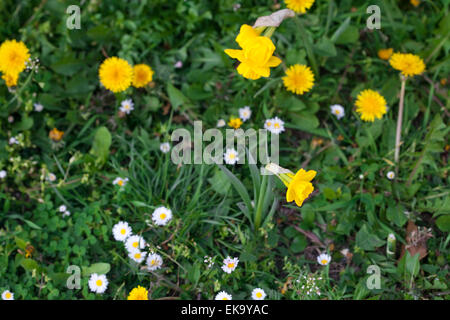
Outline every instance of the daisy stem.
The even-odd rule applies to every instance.
[[[263,175],[258,199],[256,208],[255,213],[255,221],[254,219],[255,227],[256,232],[259,228],[261,223],[262,217],[262,208],[266,194],[267,185],[268,175]]]
[[[401,134],[402,124],[404,105],[405,86],[406,82],[406,78],[402,76],[401,79],[401,85],[400,98],[398,115],[396,133],[396,139],[395,148],[394,161],[396,164],[396,170],[398,174],[398,165],[400,149]]]

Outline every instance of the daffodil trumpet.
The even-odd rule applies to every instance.
[[[295,174],[289,170],[281,167],[274,163],[270,163],[266,165],[265,169],[278,177],[284,184],[287,188],[286,197],[287,202],[295,201],[296,205],[300,207],[303,205],[304,200],[308,198],[311,193],[313,192],[314,188],[311,181],[315,176],[317,172],[313,170],[306,171],[303,169],[299,169]]]

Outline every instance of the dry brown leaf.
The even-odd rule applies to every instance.
[[[412,257],[418,253],[419,253],[419,260],[420,260],[427,256],[428,253],[426,241],[432,236],[431,231],[424,228],[418,228],[412,220],[409,220],[406,229],[406,246],[404,243],[401,248],[401,254],[399,260],[404,256],[407,249]]]

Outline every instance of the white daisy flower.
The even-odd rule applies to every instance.
[[[121,103],[120,111],[125,112],[123,113],[129,114],[133,109],[134,111],[134,104],[132,100],[130,99],[125,99],[127,100],[123,100]]]
[[[219,119],[216,126],[219,128],[224,127],[226,124],[225,120],[223,119]]]
[[[364,175],[362,174],[360,174],[359,177],[360,180],[364,179]]]
[[[216,295],[215,300],[232,300],[232,296],[224,291],[221,291]]]
[[[331,256],[325,253],[321,253],[323,254],[320,254],[317,258],[318,263],[322,265],[327,265],[329,264],[331,260]]]
[[[340,105],[336,105],[338,104],[330,106],[331,112],[334,116],[335,115],[338,120],[344,117],[345,116],[345,112],[344,108]]]
[[[393,180],[395,177],[395,173],[393,171],[389,171],[386,176],[388,176],[386,177],[390,180]]]
[[[163,143],[161,143],[160,148],[160,150],[164,153],[166,153],[170,151],[170,147],[171,148],[169,143],[167,142]]]
[[[89,284],[89,287],[92,292],[101,294],[105,292],[109,283],[105,275],[99,275],[95,273],[92,273],[90,277],[88,284]]]
[[[47,176],[47,180],[53,182],[56,180],[56,175],[52,173],[49,173]]]
[[[178,60],[180,61],[177,61],[174,65],[174,67],[178,69],[183,67],[183,65],[182,61]]]
[[[118,177],[114,179],[113,184],[115,185],[119,185],[121,187],[125,186],[128,181],[128,178],[124,178]]]
[[[223,264],[225,264],[221,267],[223,271],[230,274],[231,272],[235,270],[238,264],[239,260],[238,258],[232,258],[228,256],[228,257],[223,260]]]
[[[157,253],[152,253],[147,257],[146,264],[148,268],[149,271],[153,271],[158,269],[161,268],[163,261],[160,255],[156,254]]]
[[[118,223],[114,225],[112,229],[113,235],[115,240],[120,241],[124,241],[127,239],[126,238],[130,236],[132,232],[131,228],[127,222],[119,221]]]
[[[264,124],[264,128],[267,130],[271,131],[273,127],[273,119],[267,119]]]
[[[35,103],[34,106],[34,110],[37,112],[41,112],[43,109],[43,105],[39,103]]]
[[[256,288],[252,291],[251,295],[253,300],[264,300],[266,296],[266,294],[264,290],[260,288]]]
[[[161,207],[156,208],[152,215],[152,219],[155,224],[160,226],[162,225],[166,225],[172,218],[172,211],[169,209],[163,206],[159,206]]]
[[[273,120],[272,118],[273,123],[271,133],[275,134],[279,134],[284,131],[285,131],[284,125],[284,121],[283,121],[277,117],[276,116]]]
[[[136,251],[129,252],[129,257],[133,260],[138,263],[141,263],[145,258],[147,254],[146,252],[143,252],[139,250],[134,250]]]
[[[146,247],[146,243],[142,236],[135,235],[131,235],[126,239],[125,246],[128,251],[128,252],[132,252],[136,250],[141,250],[145,248]]]
[[[60,210],[58,211],[62,213],[66,211],[67,211],[67,207],[65,205],[61,205],[58,210]]]
[[[14,300],[14,293],[10,292],[9,290],[5,290],[2,294],[2,296],[1,294],[3,300]]]
[[[7,172],[5,170],[1,170],[0,173],[0,178],[3,179],[7,176]]]
[[[70,211],[66,210],[67,211],[63,212],[62,216],[64,217],[69,216],[71,215]]]
[[[9,140],[9,143],[10,145],[15,144],[19,144],[19,142],[17,138],[13,137],[12,136]]]
[[[226,149],[226,151],[224,155],[224,159],[226,164],[230,164],[233,165],[237,163],[238,160],[239,162],[238,152],[234,149]]]
[[[240,108],[239,111],[239,116],[244,122],[249,119],[250,119],[251,115],[251,110],[249,106],[245,106],[244,108]]]

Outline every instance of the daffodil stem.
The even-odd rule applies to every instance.
[[[276,29],[276,27],[269,27],[265,30],[264,35],[265,36],[271,38],[271,37]]]
[[[255,228],[256,232],[260,227],[262,218],[262,209],[264,201],[266,195],[267,183],[268,175],[263,175],[259,194],[259,199],[258,197],[256,206],[255,215],[255,221],[254,219],[255,224]]]
[[[394,161],[396,164],[396,170],[398,174],[398,165],[400,150],[401,134],[403,117],[404,103],[405,88],[406,82],[406,78],[402,76],[401,81],[401,85],[400,98],[398,114],[396,133],[395,151],[394,156]]]

